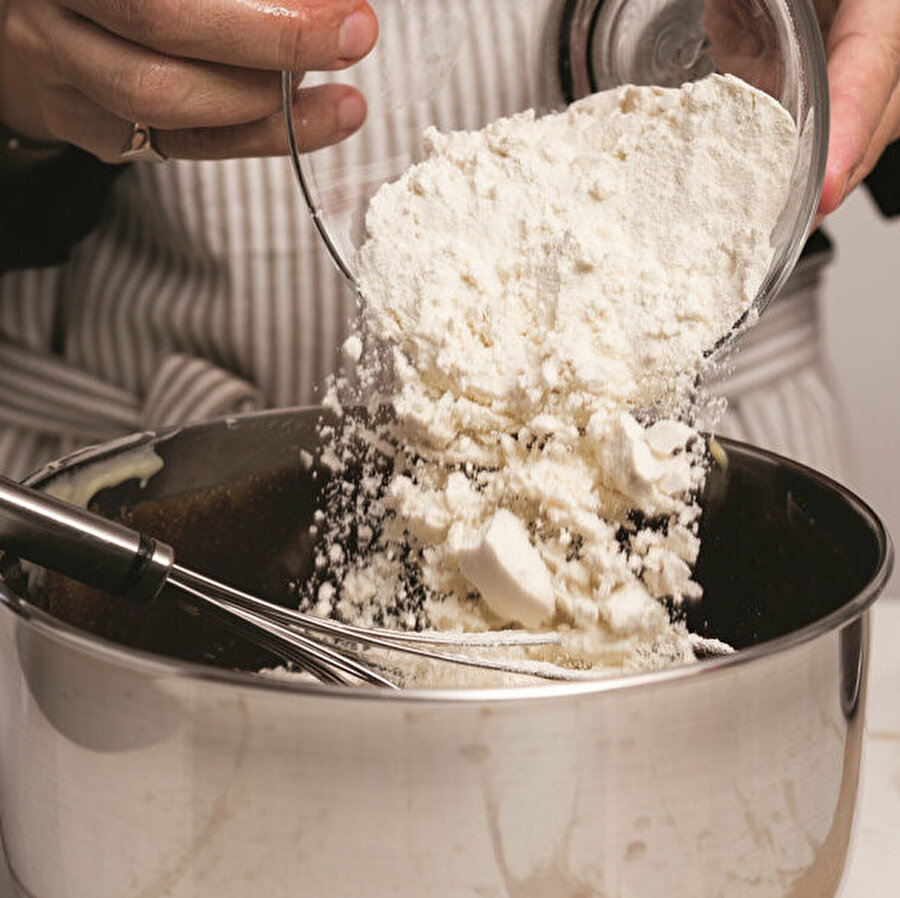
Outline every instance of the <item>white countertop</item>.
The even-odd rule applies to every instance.
[[[869,700],[862,775],[862,791],[848,867],[840,898],[897,898],[900,894],[900,597],[882,598],[875,605],[873,616]]]
[[[867,728],[863,761],[861,798],[848,867],[839,898],[898,898],[900,894],[900,598],[881,598],[874,608]],[[0,898],[15,898],[6,870],[0,868]]]

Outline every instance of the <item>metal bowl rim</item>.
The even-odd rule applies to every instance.
[[[668,684],[731,670],[791,650],[840,629],[867,612],[882,591],[892,571],[894,559],[893,543],[880,518],[868,504],[838,482],[800,463],[740,441],[716,437],[725,448],[734,447],[747,455],[779,464],[832,488],[870,524],[878,542],[878,567],[864,588],[832,613],[788,634],[729,654],[654,671],[602,676],[592,679],[518,686],[419,688],[396,691],[366,687],[351,688],[277,678],[256,672],[234,670],[170,658],[151,652],[125,647],[62,622],[15,594],[0,580],[0,606],[16,615],[22,623],[39,634],[102,661],[120,665],[154,677],[213,682],[228,686],[297,693],[309,697],[447,704],[546,700]],[[154,432],[145,432],[83,449],[45,465],[24,481],[35,486],[78,463],[97,462],[122,451],[168,441],[184,430],[225,426],[232,429],[243,422],[296,416],[297,412],[318,410],[311,407],[273,410],[220,418]]]

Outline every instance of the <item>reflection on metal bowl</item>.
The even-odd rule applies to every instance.
[[[752,448],[725,442],[730,464],[709,477],[699,575],[707,595],[690,616],[693,628],[741,646],[736,654],[651,674],[521,688],[391,693],[265,679],[251,671],[269,660],[203,622],[163,605],[143,611],[60,582],[45,583],[4,558],[0,591],[0,805],[5,849],[23,896],[244,898],[248,895],[521,897],[833,896],[841,880],[855,807],[866,696],[868,611],[890,571],[891,544],[875,514],[841,487],[800,466]],[[92,501],[103,513],[118,514],[174,544],[182,560],[283,600],[309,559],[308,527],[317,485],[301,468],[300,448],[314,446],[317,411],[301,409],[201,424],[79,454],[36,475],[35,484],[60,490],[102,471],[107,485]],[[165,464],[143,487],[133,478],[134,460],[155,451]]]

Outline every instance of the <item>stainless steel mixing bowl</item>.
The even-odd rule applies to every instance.
[[[730,465],[712,472],[705,497],[704,545],[698,571],[707,595],[690,616],[693,627],[743,647],[735,655],[653,674],[512,689],[389,693],[305,685],[220,666],[251,667],[267,660],[165,603],[143,612],[3,560],[0,590],[0,814],[5,851],[22,895],[51,898],[245,898],[249,896],[603,898],[832,896],[841,879],[854,817],[866,696],[868,610],[889,574],[892,547],[877,517],[848,491],[803,467],[749,447],[725,442]],[[277,597],[285,597],[309,560],[308,524],[318,485],[302,467],[298,453],[315,442],[316,410],[259,414],[133,438],[78,454],[37,474],[35,484],[126,518],[174,544],[183,560]]]

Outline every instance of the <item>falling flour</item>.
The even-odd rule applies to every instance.
[[[793,120],[775,100],[733,77],[716,75],[678,89],[627,86],[586,97],[560,113],[538,118],[529,112],[496,121],[479,132],[425,133],[425,160],[379,190],[370,205],[357,269],[364,304],[358,331],[344,346],[364,388],[388,384],[370,403],[371,423],[346,422],[333,432],[324,460],[335,471],[317,573],[303,600],[323,615],[396,627],[486,630],[512,626],[561,631],[563,642],[528,656],[569,667],[602,671],[643,669],[693,659],[695,642],[669,611],[702,593],[691,572],[698,553],[699,493],[705,474],[706,448],[691,418],[692,389],[709,351],[743,318],[752,317],[752,303],[773,259],[770,234],[785,203],[798,140]],[[374,424],[375,410],[387,401],[392,413]],[[415,675],[430,682],[441,674],[419,668]],[[337,386],[329,401],[340,412]]]

